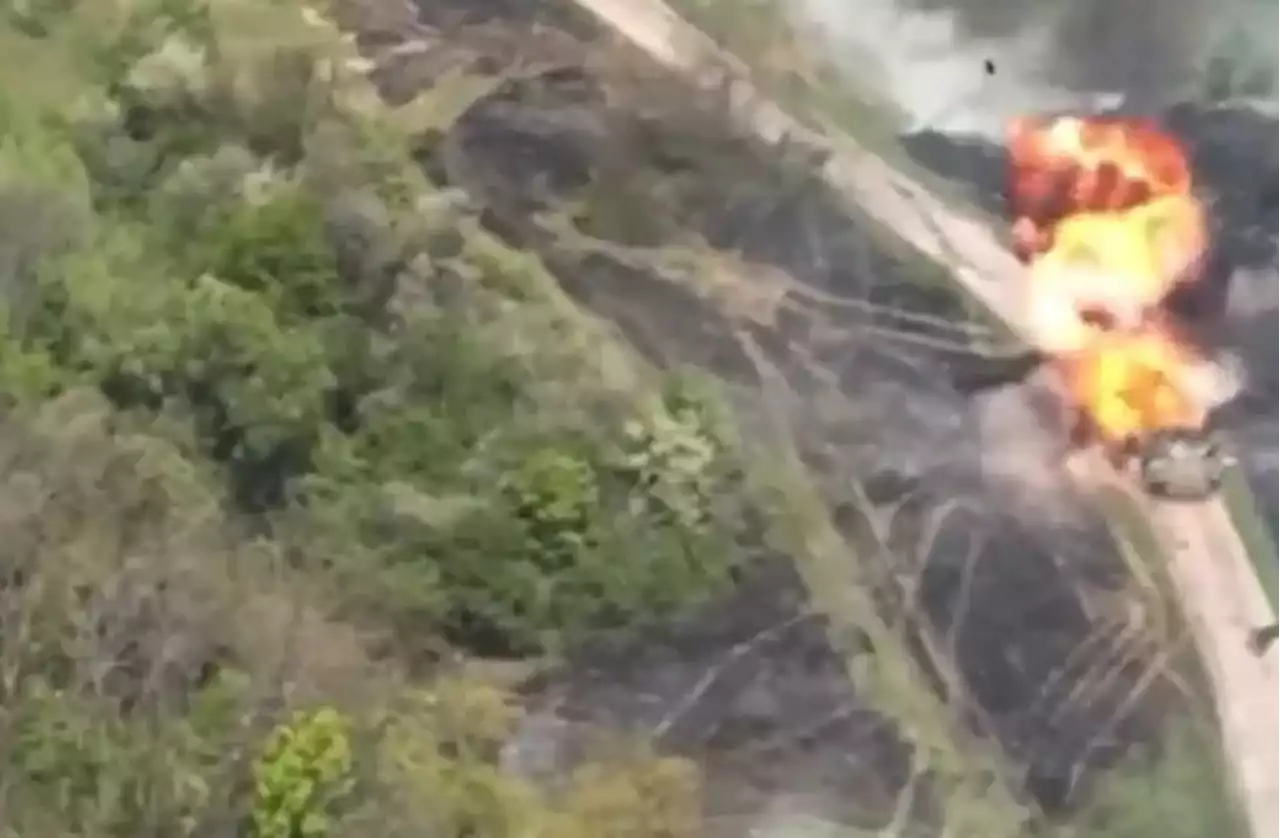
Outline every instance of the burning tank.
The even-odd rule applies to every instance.
[[[1087,349],[1055,360],[1067,389],[1068,407],[1073,413],[1073,441],[1080,447],[1099,443],[1117,468],[1124,471],[1135,465],[1144,487],[1154,494],[1172,499],[1198,500],[1216,491],[1228,461],[1219,443],[1207,429],[1207,417],[1199,401],[1178,378],[1189,359],[1178,358],[1179,346],[1156,330],[1100,331]]]
[[[1076,445],[1100,444],[1118,469],[1135,467],[1148,491],[1168,497],[1200,498],[1215,491],[1227,460],[1207,429],[1205,402],[1192,383],[1206,361],[1168,329],[1160,306],[1179,284],[1197,281],[1208,242],[1205,210],[1193,193],[1189,165],[1179,144],[1150,123],[1130,120],[1062,117],[1017,121],[1010,129],[1011,180],[1008,195],[1016,252],[1027,268],[1029,314],[1044,351],[1062,378]]]

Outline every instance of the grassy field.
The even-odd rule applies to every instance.
[[[686,373],[635,350],[635,335],[586,313],[568,294],[623,266],[709,305],[741,335],[785,295],[740,279],[773,276],[733,247],[686,235],[740,195],[743,171],[768,171],[768,200],[804,180],[796,165],[766,166],[748,143],[720,141],[715,113],[699,111],[671,84],[629,89],[609,113],[632,128],[631,112],[677,115],[699,144],[667,169],[636,167],[625,156],[592,161],[617,176],[549,213],[509,196],[505,147],[463,187],[424,169],[422,159],[450,158],[450,135],[470,106],[515,84],[522,96],[539,96],[567,53],[534,60],[503,48],[502,29],[481,31],[488,53],[461,37],[438,41],[457,53],[430,73],[407,67],[386,82],[408,88],[402,106],[389,108],[364,77],[439,36],[388,5],[335,4],[335,16],[393,54],[379,66],[309,7],[242,0],[30,4],[7,12],[0,33],[6,134],[0,149],[2,287],[0,514],[10,554],[0,589],[0,831],[12,836],[398,836],[690,838],[709,834],[701,797],[709,772],[695,751],[670,752],[628,731],[605,731],[549,786],[506,770],[508,747],[525,714],[518,689],[600,635],[640,633],[732,591],[759,553],[784,554],[796,566],[854,688],[900,739],[909,764],[900,796],[865,817],[875,835],[1197,837],[1182,805],[1217,788],[1189,770],[1208,763],[1171,746],[1151,766],[1138,758],[1085,814],[1042,824],[1008,761],[933,684],[948,658],[880,600],[894,556],[878,535],[853,542],[833,524],[829,498],[788,432],[769,433],[764,411],[737,413],[739,384]],[[753,372],[768,378],[767,336],[742,344]],[[903,288],[921,265],[882,267]],[[604,240],[616,230],[648,232],[645,242]],[[491,66],[494,52],[520,66]]]

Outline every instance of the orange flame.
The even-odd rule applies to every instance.
[[[1098,332],[1087,350],[1059,359],[1073,398],[1087,409],[1103,441],[1115,443],[1138,437],[1153,429],[1176,427],[1197,427],[1202,420],[1198,406],[1182,386],[1181,370],[1190,360],[1175,343],[1156,331]]]
[[[1012,174],[1008,199],[1014,221],[1015,249],[1029,269],[1031,317],[1047,349],[1059,356],[1072,393],[1107,440],[1118,441],[1170,425],[1200,424],[1193,401],[1182,389],[1183,371],[1193,360],[1189,352],[1152,324],[1152,313],[1178,283],[1192,279],[1208,243],[1204,209],[1192,193],[1189,163],[1179,144],[1148,122],[1064,117],[1043,121],[1017,120],[1008,132]]]

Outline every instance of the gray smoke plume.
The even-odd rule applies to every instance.
[[[908,128],[992,135],[1013,115],[1060,110],[1094,110],[1120,106],[1150,111],[1175,100],[1252,98],[1273,109],[1276,96],[1277,7],[1262,0],[1060,0],[1033,2],[1002,0],[801,0],[793,5],[798,23],[826,45],[833,60],[901,108],[912,121]]]

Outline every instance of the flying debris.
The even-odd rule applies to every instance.
[[[1175,288],[1198,281],[1208,247],[1206,211],[1193,192],[1189,164],[1177,142],[1146,121],[1058,116],[1048,120],[1015,120],[1009,131],[1011,175],[1007,199],[1011,211],[1016,254],[1027,267],[1029,312],[1051,363],[1062,379],[1069,409],[1075,412],[1072,439],[1079,445],[1100,444],[1118,468],[1135,467],[1149,491],[1172,497],[1202,497],[1215,491],[1225,460],[1206,430],[1206,407],[1199,383],[1208,362],[1171,330],[1162,308]]]

